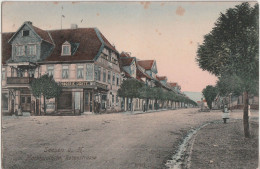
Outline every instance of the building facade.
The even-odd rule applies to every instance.
[[[18,111],[27,112],[31,112],[31,114],[39,114],[43,106],[43,98],[35,98],[32,94],[30,86],[32,80],[46,74],[52,75],[55,81],[63,88],[59,98],[47,100],[47,112],[51,113],[56,112],[62,112],[78,114],[86,112],[115,112],[121,110],[120,103],[120,99],[117,95],[117,91],[122,81],[119,64],[119,53],[109,42],[97,28],[80,28],[44,31],[36,27],[30,22],[26,22],[14,33],[2,33],[2,106],[2,111],[11,114]],[[94,109],[99,106],[99,110]]]

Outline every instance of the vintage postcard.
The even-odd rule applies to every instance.
[[[152,169],[167,168],[176,169],[243,168],[254,169],[258,168],[259,128],[259,9],[257,1],[105,1],[3,1],[1,12],[1,151],[1,164],[4,169],[130,169]]]

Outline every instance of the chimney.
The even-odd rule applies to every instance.
[[[76,24],[71,24],[71,29],[77,29],[78,27],[78,25]]]
[[[32,22],[30,21],[26,21],[23,23],[26,23],[32,25]]]

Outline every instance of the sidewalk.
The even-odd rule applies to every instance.
[[[176,109],[160,109],[156,110],[149,110],[145,112],[141,111],[126,111],[121,113],[126,114],[134,114],[132,115],[139,114],[143,114],[157,112],[165,111],[170,110],[178,110]]]
[[[250,126],[251,138],[249,139],[244,138],[243,125],[243,120],[234,120],[226,124],[220,123],[213,123],[206,126],[197,132],[194,138],[193,142],[190,146],[189,157],[188,161],[186,162],[187,168],[208,169],[208,168],[213,169],[231,169],[256,169],[258,166],[258,137],[259,133],[258,128],[259,127],[258,122],[250,122]]]

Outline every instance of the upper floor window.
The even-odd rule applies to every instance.
[[[25,54],[25,46],[21,45],[17,45],[19,46],[16,46],[16,56],[24,56]]]
[[[82,65],[78,65],[77,68],[77,77],[78,79],[82,79],[83,77],[84,66]]]
[[[29,36],[29,30],[23,30],[23,36]]]
[[[115,73],[113,73],[113,77],[112,84],[115,85]]]
[[[64,79],[68,79],[69,77],[69,66],[67,65],[63,65],[62,68],[62,78]]]
[[[30,77],[34,78],[35,70],[33,69],[29,69],[31,70],[28,70],[29,77]]]
[[[108,79],[107,80],[110,85],[111,82],[111,73],[112,72],[108,71]]]
[[[116,78],[116,85],[119,86],[119,75],[117,73]]]
[[[95,73],[95,80],[96,80],[100,81],[101,79],[101,67],[100,67],[96,65],[95,65],[94,69]]]
[[[28,45],[27,48],[27,53],[29,56],[33,56],[36,55],[36,45]]]
[[[86,80],[93,80],[93,64],[86,64]]]
[[[103,82],[106,82],[106,69],[103,68]]]
[[[48,75],[53,76],[54,74],[54,67],[52,66],[47,66],[47,71]]]

